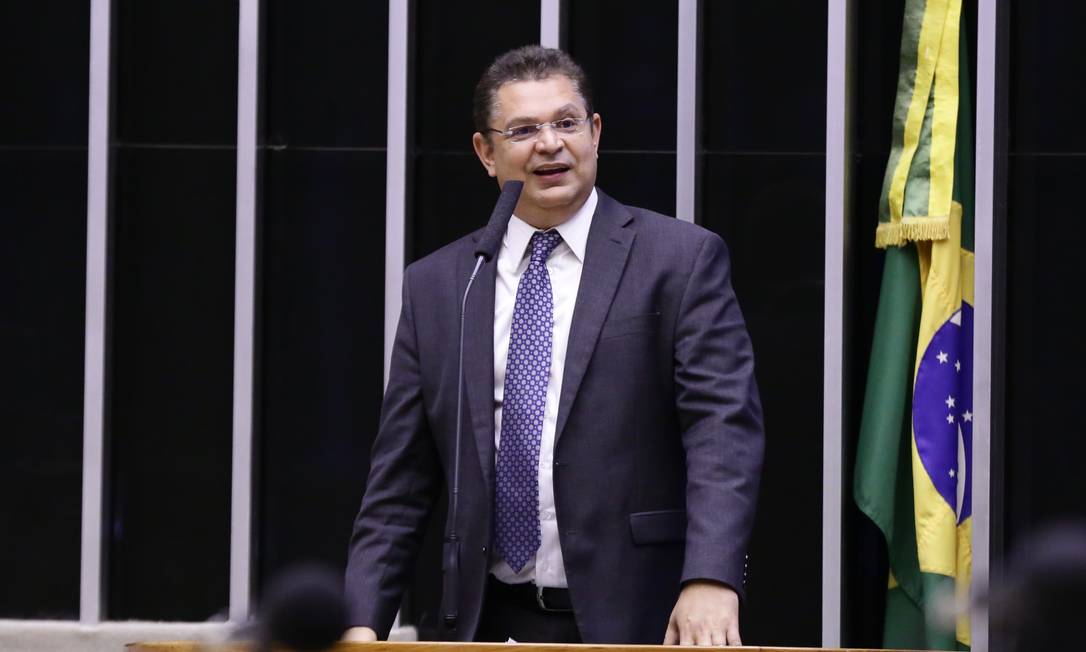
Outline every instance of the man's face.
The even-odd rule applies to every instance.
[[[596,157],[601,128],[600,114],[587,115],[583,100],[568,77],[557,75],[542,80],[509,82],[499,88],[490,127],[500,130],[570,118],[590,118],[579,133],[562,134],[547,125],[533,138],[520,142],[490,131],[489,136],[476,132],[473,137],[474,150],[491,177],[495,177],[500,185],[509,180],[522,180],[524,187],[516,209],[517,215],[534,226],[544,228],[564,222],[584,203],[595,184],[597,166]]]

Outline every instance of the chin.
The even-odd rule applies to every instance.
[[[534,201],[538,206],[545,208],[556,208],[566,205],[575,200],[577,194],[576,189],[562,186],[537,190],[532,193]]]

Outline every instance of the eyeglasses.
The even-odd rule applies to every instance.
[[[488,131],[500,134],[515,142],[525,142],[536,138],[545,126],[549,126],[556,133],[568,135],[580,133],[589,118],[576,118],[568,117],[545,123],[515,126],[505,130],[499,130],[491,128]]]

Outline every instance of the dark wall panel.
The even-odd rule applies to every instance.
[[[0,145],[53,146],[73,146],[85,148],[87,143],[88,78],[89,74],[89,3],[72,3],[61,0],[44,0],[30,3],[7,2],[0,5],[0,75],[4,98],[0,105]]]
[[[266,4],[263,105],[266,118],[260,151],[263,161],[258,321],[257,426],[256,551],[255,572],[258,597],[279,572],[300,562],[318,562],[342,570],[346,561],[347,542],[365,483],[383,388],[383,342],[387,101],[388,4],[341,1],[300,3],[289,0],[268,0]]]
[[[0,570],[5,578],[0,597],[0,618],[76,618],[79,602],[85,268],[86,182],[86,150],[75,149],[56,151],[0,149],[0,210],[5,234],[0,239],[0,276],[4,289],[0,293],[0,360],[4,360],[0,381],[0,435],[5,447],[0,463]]]
[[[742,615],[743,639],[747,644],[802,646],[817,645],[820,639],[821,495],[822,418],[823,256],[824,156],[710,154],[705,157],[702,224],[722,236],[730,248],[734,286],[754,345],[757,377],[765,412],[766,456],[749,564],[748,597]]]
[[[236,133],[238,3],[218,0],[161,0],[154,2],[135,0],[114,0],[114,91],[113,102],[115,137],[119,142],[155,144],[167,143],[235,145]]]
[[[1086,106],[1086,97],[1080,85],[1066,83],[1082,70],[1086,47],[1074,26],[1084,18],[1082,6],[1041,1],[1029,6],[1013,6],[1011,19],[1010,122],[1007,228],[1007,290],[1005,456],[1007,463],[1005,480],[1007,545],[1012,549],[1032,532],[1051,522],[1071,518],[1086,519],[1086,475],[1078,472],[1074,461],[1086,456],[1086,446],[1078,435],[1086,426],[1076,397],[1081,369],[1086,365],[1086,350],[1076,321],[1068,317],[1067,304],[1082,273],[1077,243],[1085,236],[1079,188],[1086,169],[1086,141],[1081,132],[1081,115]]]
[[[704,4],[705,17],[703,78],[704,142],[707,149],[714,151],[823,151],[825,146],[825,27],[827,19],[825,3],[794,0],[769,4],[732,2],[727,0],[707,0]]]
[[[747,4],[709,0],[701,7],[701,165],[699,223],[723,236],[730,249],[735,288],[752,336],[766,425],[766,456],[759,507],[750,549],[748,595],[741,619],[745,644],[803,646],[819,645],[821,637],[821,498],[823,333],[824,267],[825,99],[826,5],[798,0],[783,3]]]
[[[384,173],[384,152],[287,150],[267,153],[265,172],[265,211],[262,252],[260,451],[258,580],[261,588],[283,568],[302,561],[320,561],[337,568],[345,565],[347,544],[369,466],[369,452],[377,427],[383,385]]]
[[[622,203],[647,208],[672,217],[675,212],[675,201],[676,155],[669,152],[635,152],[612,150],[600,152],[597,180],[598,187]]]
[[[1086,344],[1079,321],[1069,317],[1068,301],[1073,301],[1075,279],[1082,279],[1082,263],[1078,244],[1086,234],[1086,229],[1077,213],[1081,184],[1086,172],[1086,153],[1067,157],[1016,155],[1010,159],[1010,203],[1008,208],[1007,381],[1006,396],[1007,528],[1012,544],[1053,520],[1072,518],[1086,519],[1086,477],[1079,462],[1086,456],[1086,444],[1080,434],[1086,431],[1086,416],[1081,409],[1081,371],[1086,364]]]
[[[274,146],[320,146],[385,148],[387,139],[387,102],[388,4],[383,2],[265,0],[265,56],[265,143]]]
[[[1081,128],[1083,116],[1086,112],[1086,86],[1070,81],[1086,78],[1086,46],[1080,36],[1080,28],[1086,21],[1086,5],[1048,0],[1027,3],[1010,3],[1012,15],[1008,21],[1010,27],[1009,88],[1010,151],[1014,153],[1051,153],[1080,154],[1086,151],[1086,132]]]
[[[0,361],[0,439],[5,443],[0,470],[0,618],[72,619],[78,617],[80,560],[86,217],[89,3],[43,2],[0,2],[0,221]]]
[[[107,615],[111,619],[202,620],[225,612],[228,603],[230,534],[236,164],[238,3],[232,2],[173,0],[153,3],[115,0],[113,29],[112,240],[107,422],[109,483],[106,523]]]
[[[123,149],[116,156],[117,193],[114,220],[111,401],[110,406],[110,507],[106,530],[109,547],[108,616],[115,619],[204,620],[224,610],[228,601],[232,398],[235,155],[232,150]]]

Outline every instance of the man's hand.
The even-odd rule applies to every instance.
[[[710,581],[692,581],[683,588],[671,615],[663,643],[665,645],[696,645],[700,646],[741,645],[738,616],[739,602],[736,592],[725,585]]]
[[[377,638],[376,632],[372,629],[368,627],[352,627],[345,632],[342,638],[342,642],[375,642]]]

